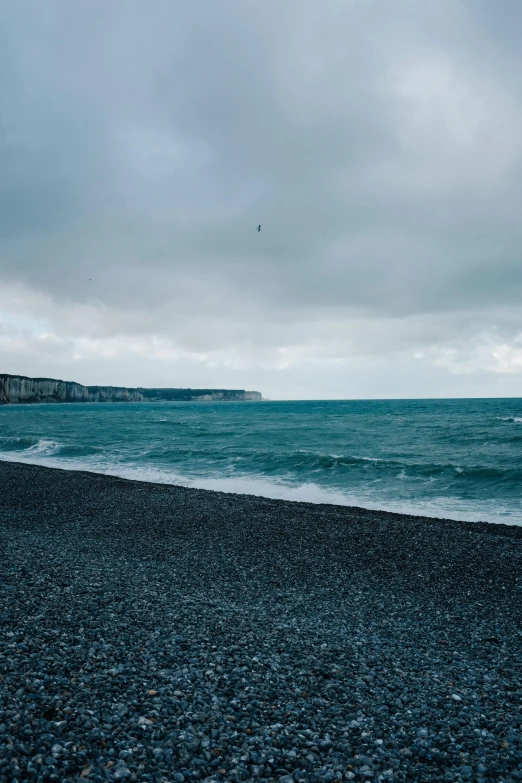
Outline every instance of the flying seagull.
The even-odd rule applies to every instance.
[[[260,232],[261,230],[261,225],[260,223],[257,227],[257,231]]]

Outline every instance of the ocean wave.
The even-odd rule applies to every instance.
[[[342,466],[364,466],[368,463],[372,463],[390,464],[381,458],[373,457],[351,455],[335,454],[328,454],[310,451],[300,450],[285,454],[276,454],[268,455],[260,451],[259,456],[272,458],[278,461],[284,461],[290,467],[305,467],[329,469]]]
[[[403,498],[375,494],[369,487],[383,479],[377,478],[351,488],[321,486],[313,480],[290,481],[277,476],[271,477],[250,475],[214,475],[194,477],[168,467],[157,467],[147,464],[109,462],[104,460],[85,461],[85,454],[67,462],[67,469],[86,470],[141,481],[174,485],[302,502],[351,506],[402,513],[459,520],[477,521],[486,519],[491,522],[520,524],[514,509],[492,500],[482,499],[478,506],[471,501],[439,493],[435,496]],[[21,462],[45,465],[49,467],[64,467],[58,453],[62,447],[52,441],[37,441],[38,452],[32,446],[25,449],[25,453],[15,452],[0,458]]]
[[[453,509],[460,518],[471,519],[475,513],[490,519],[522,520],[522,401],[404,402],[274,403],[261,408],[220,406],[106,404],[98,406],[1,406],[0,411],[0,459],[67,469],[92,471],[142,480],[289,499],[400,510],[450,517]]]
[[[95,455],[100,453],[100,449],[86,445],[63,445],[55,452],[56,456],[65,457],[72,457],[70,458],[78,457]]]
[[[222,474],[228,470],[240,471],[244,475],[257,475],[294,482],[310,480],[327,482],[331,486],[333,482],[339,486],[356,481],[370,481],[377,477],[382,477],[386,480],[428,481],[433,482],[441,477],[459,484],[476,481],[479,485],[485,482],[522,482],[522,468],[519,464],[504,466],[485,464],[466,465],[448,462],[444,463],[411,461],[335,453],[328,454],[320,452],[301,450],[287,452],[281,451],[219,448],[197,448],[195,439],[190,446],[174,445],[152,447],[141,454],[143,460],[168,469],[183,467],[201,475]]]
[[[250,455],[253,463],[262,465],[282,471],[298,472],[302,470],[320,470],[331,471],[337,469],[348,469],[349,473],[353,469],[383,473],[389,472],[404,478],[405,472],[426,475],[448,472],[456,472],[459,468],[451,463],[446,464],[405,462],[397,459],[387,459],[380,457],[333,454],[300,450],[288,453],[266,452],[261,451],[255,454]]]
[[[56,454],[59,449],[61,448],[61,444],[56,442],[52,440],[44,439],[40,439],[35,445],[30,447],[27,451],[33,454]]]
[[[60,448],[60,444],[52,440],[27,437],[17,437],[19,438],[3,439],[0,443],[0,451],[5,452],[24,452],[33,456],[54,453]]]
[[[445,463],[406,461],[396,459],[372,458],[349,455],[328,455],[311,452],[294,452],[282,455],[262,453],[252,459],[253,465],[260,471],[273,475],[292,476],[298,479],[308,474],[319,474],[324,471],[326,475],[338,476],[337,481],[350,481],[350,477],[368,477],[377,475],[385,477],[411,481],[428,480],[432,482],[443,476],[452,483],[484,485],[490,483],[503,483],[511,485],[522,483],[522,468],[519,463],[504,466],[487,464],[462,465],[450,462]]]
[[[159,469],[168,472],[181,469],[195,476],[223,476],[230,472],[244,476],[264,476],[267,480],[289,482],[294,485],[309,481],[323,483],[331,488],[361,485],[379,478],[389,483],[393,481],[433,483],[439,479],[445,479],[449,486],[471,487],[507,485],[512,487],[522,482],[522,468],[519,463],[510,465],[437,463],[349,454],[308,451],[301,449],[289,452],[265,450],[233,449],[197,448],[194,439],[189,446],[160,444],[123,458],[144,466],[148,463],[153,470]],[[64,444],[53,440],[28,437],[0,438],[0,452],[22,461],[40,461],[51,456],[57,461],[66,459],[68,463],[85,460],[85,467],[93,468],[96,457],[116,466],[121,462],[121,456],[108,449],[84,444]]]
[[[4,452],[17,451],[24,451],[38,444],[38,438],[18,437],[15,438],[4,438],[0,439],[0,451]]]
[[[171,426],[191,426],[189,422],[184,420],[179,420],[164,418],[159,419],[155,419],[153,423],[166,425]]]
[[[522,442],[522,434],[516,434],[518,435],[513,435],[509,437],[504,438],[503,441],[506,443],[518,443]]]

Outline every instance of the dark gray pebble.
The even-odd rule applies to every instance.
[[[508,783],[522,779],[522,594],[522,528],[453,522],[340,507],[294,503],[135,482],[110,477],[0,462],[0,783],[70,781],[169,783],[267,780],[276,783],[355,781],[476,781]]]

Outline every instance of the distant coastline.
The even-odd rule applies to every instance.
[[[15,404],[81,402],[143,402],[166,401],[259,401],[263,399],[261,393],[257,391],[214,389],[166,388],[133,388],[110,386],[85,386],[79,383],[48,378],[33,378],[18,375],[0,374],[0,404]]]

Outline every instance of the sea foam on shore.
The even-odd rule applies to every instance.
[[[309,502],[340,504],[452,519],[522,524],[522,455],[522,400],[362,400],[358,401],[217,403],[94,403],[0,406],[0,459],[99,472],[129,478]]]

